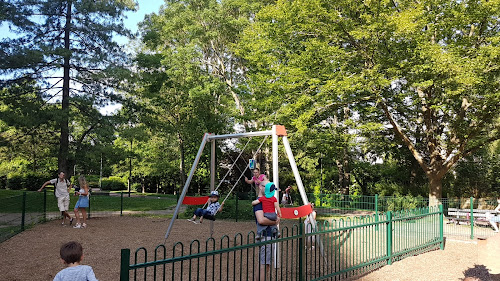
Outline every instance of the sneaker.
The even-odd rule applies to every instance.
[[[71,226],[73,222],[73,218],[70,218],[69,225]]]
[[[78,223],[74,226],[72,227],[74,228],[82,228],[82,226]]]
[[[85,224],[84,222],[81,227],[82,228],[86,228],[87,226],[86,222]]]
[[[199,223],[193,220],[192,222],[195,224],[199,224]]]
[[[193,222],[194,221],[191,217],[190,219],[187,219],[187,221]]]

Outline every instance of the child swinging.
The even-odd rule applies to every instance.
[[[197,215],[199,218],[199,223],[202,223],[204,217],[211,217],[215,216],[215,214],[221,211],[223,207],[224,203],[224,201],[221,205],[218,201],[219,199],[219,195],[218,191],[212,191],[209,197],[208,203],[208,207],[206,209],[198,208],[196,209],[192,218],[188,219],[188,221],[190,221],[196,224],[199,224],[196,221]]]

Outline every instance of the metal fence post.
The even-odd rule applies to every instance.
[[[25,222],[26,206],[26,192],[23,192],[22,201],[22,209],[21,226],[21,231],[24,231],[25,227]]]
[[[443,231],[444,225],[444,211],[442,203],[440,206],[439,204],[439,220],[440,238],[440,249],[443,250],[444,250],[444,235]]]
[[[88,213],[87,211],[89,220],[91,217],[91,209],[92,211],[91,204],[91,200],[92,202],[90,195],[89,198],[89,202]]]
[[[305,262],[305,255],[304,251],[305,243],[305,224],[302,223],[302,219],[300,217],[299,219],[299,226],[300,235],[298,243],[299,266],[298,271],[299,276],[299,281],[301,281],[306,280],[304,267],[306,263]]]
[[[472,197],[470,197],[470,220],[471,230],[471,234],[470,239],[473,239],[474,237],[474,225],[473,210],[474,198]]]
[[[45,189],[43,189],[43,218],[45,222],[47,219],[47,213],[46,215],[47,207],[47,190]]]
[[[130,249],[121,249],[121,253],[120,272],[120,281],[129,281],[130,259]]]
[[[235,193],[235,221],[238,222],[238,195],[239,194]]]
[[[179,202],[180,196],[179,192],[176,192],[176,198],[177,200],[175,201]],[[178,219],[179,217],[179,215],[177,215],[175,219]]]
[[[378,194],[375,194],[375,218],[376,224],[375,228],[378,232],[379,227],[379,223],[378,225],[379,220],[378,205]]]
[[[120,216],[123,216],[123,192],[121,192],[120,195]]]
[[[387,264],[390,265],[392,264],[392,219],[392,213],[391,211],[387,211],[387,217],[388,223],[387,221],[386,237],[386,241],[387,259]]]

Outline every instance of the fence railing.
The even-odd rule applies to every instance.
[[[150,253],[144,246],[136,250],[131,257],[131,249],[121,249],[120,281],[137,280],[254,280],[260,275],[260,280],[320,280],[325,279],[338,280],[363,274],[409,256],[436,249],[443,249],[443,209],[441,204],[439,207],[422,208],[409,211],[393,212],[389,211],[377,217],[373,215],[321,222],[313,231],[306,233],[306,226],[300,223],[289,228],[285,227],[281,231],[281,237],[255,243],[255,232],[250,232],[246,236],[239,233],[232,237],[224,236],[218,240],[210,238],[203,243],[194,239],[188,246],[180,242],[175,243],[172,250],[167,250],[164,245],[159,245]],[[268,257],[273,266],[261,265]],[[276,253],[266,252],[266,247],[270,248]]]
[[[315,194],[309,193],[308,197],[310,201],[315,203],[318,215],[324,219],[337,218],[346,214],[352,215],[377,214],[392,211],[425,207],[428,203],[428,198],[405,196],[398,197],[388,196],[360,196],[333,194]],[[44,190],[44,192],[23,192],[23,194],[0,198],[0,242],[1,242],[35,224],[60,217],[60,213],[57,208],[57,202],[52,192]],[[127,193],[112,194],[108,193],[93,193],[90,198],[90,207],[88,211],[89,218],[99,216],[116,216],[130,214],[169,214],[168,209],[176,205],[176,197],[136,196],[129,197]],[[440,200],[443,205],[445,220],[444,235],[464,239],[485,238],[494,234],[493,230],[487,222],[478,223],[478,220],[452,220],[448,213],[449,208],[469,210],[468,218],[474,217],[474,210],[493,210],[497,205],[496,198],[444,198]],[[256,194],[246,194],[246,200],[238,199],[239,195],[229,198],[222,213],[218,214],[218,219],[229,219],[237,221],[243,219],[251,219],[252,210],[249,201]],[[78,197],[71,196],[70,212]],[[296,206],[300,202],[294,202]]]

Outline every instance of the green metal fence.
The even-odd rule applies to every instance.
[[[348,215],[375,215],[391,211],[424,207],[428,205],[428,198],[405,196],[398,197],[388,196],[360,196],[333,194],[311,194],[307,195],[310,201],[315,203],[318,216],[323,219],[333,219]],[[0,242],[4,241],[10,237],[37,223],[53,219],[60,218],[56,200],[52,192],[45,189],[43,193],[26,191],[19,195],[0,198]],[[494,234],[493,230],[487,221],[476,218],[474,214],[480,210],[493,210],[497,205],[496,198],[441,198],[444,210],[444,235],[450,238],[465,239],[486,238]],[[178,199],[173,195],[169,197],[147,196],[133,196],[129,197],[127,193],[93,193],[90,198],[89,218],[134,214],[156,214],[165,215],[169,214],[168,209],[174,207]],[[218,219],[229,219],[237,221],[243,219],[251,219],[251,206],[249,201],[255,195],[239,193],[238,196],[230,197],[226,202],[224,211],[218,215]],[[448,209],[456,209],[467,210],[460,220],[456,220],[449,214]],[[70,209],[75,205],[77,197],[71,196]],[[296,206],[300,202],[295,202]]]
[[[167,250],[164,245],[159,245],[151,252],[142,246],[131,255],[130,249],[122,249],[120,277],[121,281],[137,280],[254,280],[262,271],[261,280],[338,280],[360,275],[409,256],[436,249],[443,249],[443,209],[441,204],[438,208],[421,208],[410,211],[394,212],[387,212],[377,217],[373,215],[321,222],[312,232],[305,233],[306,227],[302,223],[281,230],[281,238],[255,243],[255,233],[251,232],[246,235],[239,233],[232,237],[224,236],[218,240],[211,238],[202,243],[196,239],[188,245],[179,242],[175,243],[172,250]],[[260,250],[267,246],[273,248],[272,263],[268,272],[260,266],[260,258],[266,259],[267,254],[259,258]]]
[[[44,193],[32,192],[23,192],[22,194],[13,196],[5,197],[0,200],[0,242],[2,242],[31,226],[44,221],[47,219],[47,204],[53,204],[57,205],[57,201]]]

